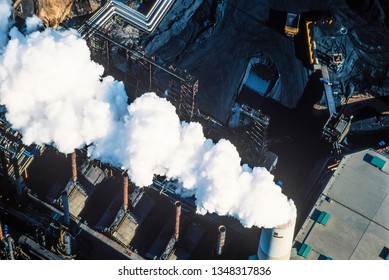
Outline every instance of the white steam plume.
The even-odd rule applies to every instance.
[[[11,39],[0,57],[0,102],[7,107],[7,118],[15,128],[21,131],[24,143],[51,144],[58,148],[61,152],[68,153],[87,144],[89,155],[104,162],[119,166],[128,171],[132,181],[139,186],[151,185],[154,174],[165,175],[169,178],[179,180],[182,186],[175,191],[182,195],[195,195],[198,213],[214,212],[238,218],[246,226],[271,227],[285,223],[296,215],[296,210],[292,201],[288,199],[274,183],[273,176],[264,168],[256,167],[252,169],[246,165],[240,166],[241,159],[235,147],[228,140],[221,140],[216,144],[204,137],[201,125],[197,123],[181,123],[172,104],[152,93],[145,94],[128,106],[123,84],[110,77],[101,78],[103,68],[90,60],[90,53],[85,41],[72,31],[46,29],[42,32],[34,32],[28,35],[23,35],[14,28],[10,33]]]
[[[8,32],[11,25],[11,21],[10,19],[11,13],[13,9],[11,4],[11,0],[0,0],[0,55],[2,51],[2,50],[7,43],[8,39]]]

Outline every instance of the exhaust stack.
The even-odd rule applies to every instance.
[[[179,236],[180,227],[180,223],[181,207],[181,203],[178,201],[175,202],[176,210],[176,215],[175,232],[175,239],[178,240]]]
[[[70,226],[70,215],[68,199],[67,193],[66,191],[62,191],[61,195],[62,197],[62,202],[64,214],[64,225],[68,227]]]
[[[123,207],[124,211],[127,211],[128,207],[128,187],[129,189],[128,182],[128,175],[129,174],[125,173],[123,175]]]
[[[289,260],[291,252],[294,233],[295,224],[296,220],[292,219],[285,224],[272,228],[262,228],[257,255],[259,260]]]
[[[72,179],[73,183],[76,183],[77,181],[77,169],[76,156],[76,152],[74,151],[71,155],[72,174]]]
[[[217,246],[216,251],[217,255],[221,255],[222,253],[225,242],[226,232],[226,227],[224,225],[220,225],[218,229],[219,232]]]

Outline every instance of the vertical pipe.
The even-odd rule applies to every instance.
[[[13,160],[14,173],[15,179],[16,191],[17,195],[21,195],[22,193],[22,188],[23,190],[22,183],[22,178],[20,174],[20,171],[18,161],[16,157]]]
[[[217,247],[216,251],[217,255],[221,255],[222,253],[223,248],[225,243],[226,231],[226,227],[224,225],[220,225],[222,226],[219,226],[218,231],[219,232],[218,239]]]
[[[8,246],[8,250],[9,258],[10,260],[14,260],[14,247],[13,240],[11,236],[8,236],[7,238]]]
[[[3,234],[2,225],[0,221],[0,241],[3,240],[4,236]]]
[[[8,169],[7,160],[4,152],[2,150],[0,153],[0,158],[2,170],[3,175],[5,178],[7,182],[9,182],[9,178]]]
[[[20,176],[16,178],[16,189],[17,195],[22,195],[23,189],[23,180],[22,176]]]
[[[64,222],[65,226],[69,227],[70,223],[70,216],[68,200],[67,192],[66,191],[62,191],[61,195],[62,197],[62,202],[64,213]]]
[[[70,256],[71,256],[71,239],[69,233],[66,232],[64,236],[64,251],[65,255]]]
[[[76,183],[77,181],[77,170],[76,157],[76,153],[75,151],[71,154],[71,158],[72,172],[72,179],[73,183]]]
[[[176,215],[175,232],[175,239],[178,240],[179,236],[180,227],[180,223],[181,207],[181,203],[178,201],[175,202],[176,210]]]
[[[127,211],[128,207],[128,177],[127,173],[124,173],[123,176],[123,207],[124,211]]]
[[[46,245],[45,232],[41,231],[43,232],[40,232],[39,239],[41,246],[46,247]]]

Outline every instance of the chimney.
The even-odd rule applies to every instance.
[[[76,156],[76,152],[74,151],[71,155],[72,174],[72,179],[73,183],[76,183],[77,181],[77,169]]]
[[[0,241],[3,240],[4,237],[1,223],[0,221]]]
[[[216,251],[217,255],[221,255],[225,242],[226,231],[226,227],[224,225],[220,225],[218,229],[219,235],[218,234],[218,239]]]
[[[180,227],[180,223],[181,207],[181,203],[178,201],[175,202],[176,210],[176,215],[175,232],[175,239],[178,240],[179,236]]]
[[[64,213],[64,225],[68,227],[70,226],[70,216],[68,200],[67,192],[65,190],[61,193],[63,209]]]
[[[272,228],[262,228],[258,249],[257,254],[259,260],[289,260],[291,252],[294,233],[295,224],[296,220],[292,219],[285,224]]]
[[[124,211],[127,211],[128,207],[128,175],[129,174],[125,173],[123,175],[123,207]]]

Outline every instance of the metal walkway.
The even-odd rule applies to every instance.
[[[175,1],[176,0],[157,0],[147,15],[145,15],[133,9],[121,2],[117,0],[110,0],[91,17],[78,31],[84,37],[84,33],[89,29],[84,26],[92,26],[97,28],[101,27],[106,23],[113,17],[117,15],[134,27],[138,28],[149,33],[153,32],[157,27]]]

